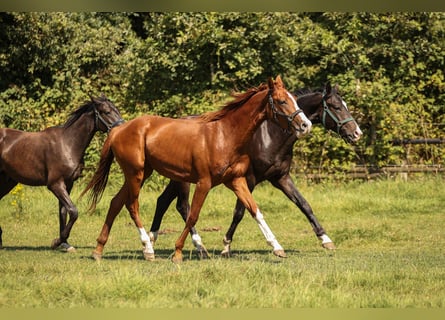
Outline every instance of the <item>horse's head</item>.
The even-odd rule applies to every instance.
[[[96,129],[105,132],[109,132],[113,128],[123,123],[124,121],[121,116],[119,111],[109,99],[103,94],[99,98],[91,97],[91,99],[93,106],[95,119],[95,123]]]
[[[270,108],[268,114],[269,119],[273,120],[284,130],[290,133],[294,132],[297,138],[310,132],[312,124],[299,107],[293,95],[286,90],[280,76],[276,77],[275,81],[271,78],[269,79],[268,84],[269,91],[268,96],[268,104]]]
[[[351,143],[354,143],[358,141],[362,135],[362,132],[358,125],[352,116],[345,102],[338,93],[338,85],[331,87],[329,81],[325,86],[322,96],[322,100],[323,108],[321,116],[321,121],[324,127],[338,133],[342,138]]]

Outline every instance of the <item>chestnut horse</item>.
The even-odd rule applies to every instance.
[[[115,157],[125,176],[125,182],[120,190],[111,201],[105,222],[97,241],[97,246],[93,253],[94,259],[100,259],[111,228],[116,216],[125,205],[139,232],[144,248],[144,255],[147,260],[154,260],[154,252],[150,239],[143,226],[139,214],[139,192],[144,181],[152,174],[153,170],[170,179],[196,184],[190,211],[183,231],[175,244],[175,250],[172,260],[177,263],[182,261],[182,251],[186,237],[198,219],[201,208],[210,189],[222,183],[234,192],[253,217],[277,256],[282,256],[283,250],[265,221],[248,188],[245,176],[250,162],[247,150],[253,135],[257,128],[267,119],[272,119],[284,129],[292,132],[299,137],[310,132],[311,123],[299,108],[293,96],[286,90],[279,75],[275,81],[269,79],[268,84],[250,89],[244,93],[234,95],[235,99],[220,110],[202,115],[198,120],[174,119],[156,116],[142,116],[132,120],[113,130],[105,142],[102,151],[99,166],[87,187],[82,194],[90,190],[92,210],[105,189],[110,167]]]
[[[265,121],[254,134],[252,142],[248,148],[248,153],[251,160],[251,167],[246,177],[251,193],[259,183],[267,180],[275,187],[282,191],[304,214],[311,225],[315,234],[321,241],[322,246],[327,249],[335,249],[335,245],[317,219],[307,201],[296,188],[290,175],[293,153],[293,147],[297,137],[284,131],[272,121]],[[314,91],[308,90],[300,90],[295,93],[298,104],[313,124],[320,123],[328,130],[336,132],[347,142],[354,143],[360,139],[362,132],[350,113],[345,102],[339,94],[337,84],[333,88],[329,82],[322,89]],[[149,235],[152,240],[152,245],[156,241],[163,216],[173,200],[177,198],[176,209],[185,221],[190,207],[188,201],[190,189],[190,184],[171,180],[163,192],[158,198],[156,209]],[[241,202],[237,200],[233,216],[233,220],[223,240],[224,248],[221,254],[226,257],[231,255],[230,246],[236,229],[244,215],[245,208]],[[192,227],[191,232],[192,241],[200,256],[206,258],[208,254],[196,229]]]
[[[9,128],[0,128],[0,199],[6,195],[19,183],[32,186],[45,186],[59,199],[59,221],[60,233],[59,237],[53,240],[52,249],[59,247],[67,251],[76,251],[67,241],[72,228],[78,216],[78,211],[69,196],[74,182],[80,175],[83,168],[83,156],[96,131],[107,132],[123,122],[119,110],[104,96],[99,98],[93,98],[74,111],[63,126],[51,127],[39,132],[25,132]],[[0,227],[0,247],[2,243]],[[70,216],[67,224],[67,214]]]

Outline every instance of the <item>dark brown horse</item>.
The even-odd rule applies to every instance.
[[[117,108],[104,96],[99,98],[93,98],[74,111],[64,125],[48,128],[40,132],[28,132],[7,128],[0,128],[0,199],[10,192],[18,183],[33,186],[45,186],[59,199],[59,214],[60,236],[52,242],[52,249],[60,246],[67,251],[76,250],[67,242],[73,225],[78,218],[78,211],[69,196],[74,182],[80,175],[83,168],[83,157],[88,146],[96,131],[108,132],[123,121]],[[67,224],[67,214],[70,216]]]
[[[267,119],[272,119],[285,130],[293,132],[297,137],[309,132],[311,124],[299,108],[293,96],[285,89],[280,77],[274,81],[270,79],[268,84],[253,88],[244,93],[235,95],[235,99],[220,110],[202,115],[198,120],[173,119],[154,116],[142,116],[126,123],[111,132],[104,144],[98,169],[84,192],[91,191],[93,209],[106,186],[110,167],[115,157],[125,175],[125,182],[118,194],[112,199],[105,223],[97,240],[97,245],[93,255],[96,259],[101,258],[106,241],[115,218],[125,204],[139,231],[141,240],[144,246],[144,257],[149,260],[154,259],[154,249],[139,217],[139,193],[143,183],[155,170],[170,179],[196,184],[190,211],[185,224],[185,228],[175,244],[174,262],[182,262],[182,249],[187,235],[197,222],[201,208],[210,189],[222,183],[232,190],[256,220],[261,230],[272,247],[276,255],[281,256],[282,249],[263,217],[249,190],[245,177],[250,161],[247,151],[254,132]]]
[[[272,121],[265,121],[254,134],[252,142],[248,148],[248,153],[251,160],[251,167],[246,177],[251,193],[257,184],[266,180],[279,189],[303,212],[311,225],[316,235],[322,241],[322,246],[328,249],[335,249],[334,244],[315,216],[310,205],[296,188],[289,173],[293,154],[293,146],[297,139],[296,136],[285,132]],[[347,141],[353,143],[360,139],[362,132],[350,113],[344,101],[338,92],[338,86],[331,87],[328,82],[323,89],[315,91],[301,90],[295,93],[298,104],[313,124],[320,123],[327,129],[336,132]],[[162,194],[158,198],[156,209],[149,235],[154,245],[156,240],[163,216],[173,200],[177,198],[176,208],[185,221],[190,207],[188,201],[190,189],[190,184],[171,180]],[[221,255],[230,256],[230,246],[237,226],[243,218],[245,208],[241,201],[237,200],[232,223],[224,238],[224,248]],[[202,257],[207,257],[207,252],[197,231],[192,227],[191,234],[193,243]]]

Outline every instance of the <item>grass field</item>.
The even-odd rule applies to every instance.
[[[255,190],[254,195],[269,225],[288,254],[287,260],[274,257],[255,222],[247,215],[238,228],[232,247],[235,257],[228,259],[221,258],[222,238],[230,222],[235,199],[234,195],[223,187],[213,188],[206,202],[197,225],[204,242],[213,257],[209,260],[199,260],[188,240],[184,251],[185,261],[179,267],[169,261],[174,248],[174,243],[184,225],[172,207],[166,215],[155,249],[157,257],[153,263],[143,260],[138,234],[127,212],[123,211],[117,218],[101,262],[93,261],[90,256],[103,223],[108,204],[117,187],[110,186],[94,214],[86,214],[87,201],[78,197],[82,187],[82,182],[75,186],[73,197],[81,212],[72,232],[70,241],[77,249],[76,254],[50,250],[49,245],[58,232],[57,201],[45,188],[24,187],[0,200],[0,224],[3,229],[4,250],[0,250],[0,308],[12,307],[75,308],[79,307],[234,308],[282,308],[297,307],[320,308],[333,307],[346,308],[403,307],[440,308],[445,307],[445,191],[444,177],[420,177],[407,181],[386,181],[312,184],[298,183],[300,190],[311,204],[316,215],[338,248],[334,253],[323,250],[304,216],[283,194],[266,183]],[[142,216],[148,231],[158,193],[144,189],[141,199]]]

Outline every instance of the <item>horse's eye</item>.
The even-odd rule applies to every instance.
[[[285,105],[286,103],[286,101],[284,100],[279,100],[279,104],[281,105]]]

